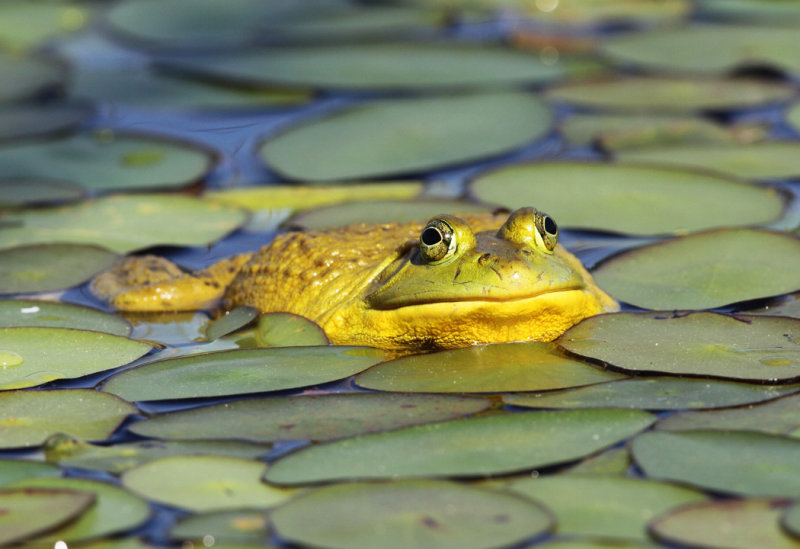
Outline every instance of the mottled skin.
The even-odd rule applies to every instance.
[[[419,349],[452,348],[481,343],[527,340],[550,341],[585,317],[619,309],[615,301],[599,289],[577,258],[555,243],[555,224],[545,215],[531,208],[522,208],[509,215],[471,214],[460,217],[439,216],[426,225],[415,223],[375,225],[359,224],[323,231],[285,233],[255,253],[228,258],[202,271],[187,274],[160,257],[128,258],[93,281],[92,291],[118,309],[144,311],[185,310],[212,307],[222,299],[226,308],[242,305],[255,306],[263,312],[285,311],[302,315],[320,324],[333,343],[370,345],[386,349]]]

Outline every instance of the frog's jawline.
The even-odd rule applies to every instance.
[[[493,298],[484,297],[480,299],[468,296],[456,299],[440,299],[427,301],[419,300],[415,300],[392,306],[378,306],[374,303],[371,303],[371,308],[375,310],[381,310],[385,311],[394,310],[398,310],[410,307],[441,304],[448,303],[472,303],[476,304],[481,303],[491,304],[504,303],[511,305],[543,296],[576,291],[585,291],[585,286],[576,285],[576,286],[555,289],[527,295],[508,298],[501,297]]]

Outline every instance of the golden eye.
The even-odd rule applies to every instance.
[[[552,251],[556,246],[558,238],[558,227],[552,217],[542,212],[535,212],[535,227],[542,244],[543,244],[547,251]]]
[[[421,233],[419,245],[422,258],[426,263],[433,264],[440,263],[452,257],[457,247],[453,227],[442,219],[434,219],[428,223]]]

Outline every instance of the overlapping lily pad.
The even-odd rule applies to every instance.
[[[800,239],[787,234],[751,229],[721,229],[694,234],[642,247],[616,256],[600,264],[593,272],[596,282],[617,299],[642,308],[670,310],[675,309],[702,309],[719,307],[737,302],[779,295],[797,290],[800,286]]]
[[[566,469],[565,474],[590,475],[613,475],[626,476],[632,462],[627,447],[616,447],[608,449],[586,458],[582,461]]]
[[[357,373],[382,360],[385,356],[381,351],[367,347],[329,346],[234,350],[216,352],[159,361],[143,365],[115,375],[103,385],[103,390],[133,401],[180,399],[276,391],[319,384],[341,379]]]
[[[789,123],[794,127],[795,131],[800,132],[800,103],[795,105],[789,109],[786,116]]]
[[[293,494],[293,490],[275,487],[262,483],[260,479],[267,467],[263,462],[230,457],[208,456],[175,456],[158,459],[129,470],[122,475],[123,486],[154,501],[194,511],[204,511],[249,508],[267,508],[283,502]]]
[[[252,307],[244,306],[240,306],[224,313],[224,315],[214,320],[207,325],[205,330],[206,334],[206,339],[212,341],[229,334],[247,325],[255,319],[258,315],[258,310]]]
[[[782,25],[800,23],[800,5],[794,2],[778,1],[744,0],[701,0],[698,4],[700,13],[719,19],[738,21],[748,24],[755,22],[774,23]]]
[[[719,492],[747,496],[772,496],[795,497],[800,491],[800,440],[755,432],[725,431],[688,431],[679,433],[663,432],[650,432],[640,435],[633,440],[631,447],[633,458],[648,477],[669,480],[697,486]]]
[[[30,2],[26,0],[6,0],[0,6],[0,48],[8,49],[15,51],[31,49],[50,38],[78,30],[86,24],[89,18],[89,10],[86,5],[75,2],[62,1],[44,2]]]
[[[698,230],[721,226],[762,224],[774,220],[782,214],[786,198],[774,189],[749,185],[742,181],[706,173],[655,166],[624,164],[538,162],[513,165],[485,173],[471,182],[471,193],[480,200],[513,208],[526,203],[547,212],[562,226],[636,234],[658,234]]]
[[[357,376],[356,383],[363,388],[388,391],[463,393],[551,390],[600,383],[623,377],[618,374],[567,357],[557,352],[552,344],[542,343],[512,343],[506,344],[478,346],[430,354],[412,355],[383,363]]]
[[[7,140],[11,141],[26,138],[63,133],[75,128],[89,116],[92,110],[88,105],[73,103],[51,103],[47,104],[31,104],[11,105],[0,108],[0,141]]]
[[[585,320],[562,335],[557,343],[571,353],[601,361],[630,372],[650,372],[694,376],[709,376],[740,380],[771,382],[800,379],[800,320],[780,317],[750,317],[742,319],[713,313],[696,313],[688,315],[657,313],[621,313],[595,316]]]
[[[18,459],[6,459],[0,460],[0,486],[4,486],[11,483],[24,479],[42,476],[61,476],[61,471],[58,467],[43,462]]]
[[[319,325],[301,316],[290,313],[268,313],[260,316],[257,327],[254,332],[254,338],[257,345],[270,347],[285,346],[316,346],[330,344],[327,336]]]
[[[562,535],[584,536],[611,539],[625,539],[648,541],[647,525],[650,520],[670,509],[687,504],[706,500],[707,496],[698,491],[663,482],[618,476],[590,475],[558,475],[546,477],[525,479],[513,482],[507,487],[512,491],[540,502],[553,512],[556,518],[556,534]]]
[[[788,508],[782,516],[781,522],[786,531],[797,538],[800,538],[800,504],[795,503],[795,504]],[[799,542],[797,546],[800,546]]]
[[[120,258],[116,253],[96,246],[77,244],[44,244],[40,245],[24,246],[0,250],[0,294],[34,293],[57,290],[74,287],[86,281],[96,274],[112,266]]]
[[[76,518],[94,504],[95,497],[92,493],[63,490],[24,489],[0,489],[0,542],[3,546],[14,544],[56,528]]]
[[[631,408],[654,410],[678,410],[698,408],[715,408],[744,405],[777,398],[784,395],[800,391],[800,385],[758,385],[705,379],[656,377],[623,380],[566,390],[531,394],[512,394],[504,396],[504,402],[511,405],[538,408],[585,408],[608,407]]]
[[[239,545],[250,544],[264,546],[263,542],[268,536],[268,526],[269,522],[263,510],[235,510],[231,511],[220,511],[195,514],[179,520],[169,531],[170,538],[180,540],[196,540],[202,542],[209,534],[217,544],[227,543]]]
[[[66,71],[62,66],[52,61],[36,57],[23,57],[0,54],[0,74],[4,75],[0,83],[0,104],[27,99],[58,89],[63,83]]]
[[[772,499],[725,500],[693,504],[669,512],[655,520],[651,525],[651,531],[656,538],[670,544],[675,544],[713,549],[750,549],[756,547],[768,547],[772,549],[800,549],[800,541],[791,537],[780,529],[779,518],[790,503],[784,499],[773,500]]]
[[[76,184],[56,180],[19,178],[0,178],[0,208],[17,208],[32,205],[48,205],[76,201],[86,196],[86,190]]]
[[[212,201],[178,195],[144,195],[116,195],[56,208],[26,210],[7,214],[2,219],[12,225],[0,229],[0,249],[24,245],[60,242],[95,244],[119,253],[161,245],[190,246],[203,246],[221,238],[242,224],[248,215],[242,210]]]
[[[537,549],[657,549],[660,547],[650,543],[615,540],[606,540],[597,538],[591,539],[569,539],[559,540],[557,539],[537,545]]]
[[[94,135],[76,135],[69,138],[32,143],[22,143],[0,147],[0,177],[19,177],[60,179],[76,183],[89,190],[119,190],[123,189],[142,190],[185,187],[203,178],[211,166],[211,157],[206,151],[184,144],[151,137],[106,133],[102,132]]]
[[[384,433],[365,435],[305,448],[280,459],[267,471],[266,480],[281,484],[292,484],[347,479],[388,478],[430,476],[445,476],[452,477],[499,474],[568,462],[619,442],[650,425],[654,418],[648,413],[632,410],[609,409],[605,410],[579,410],[504,414],[434,423],[410,427]]]
[[[478,549],[512,545],[522,540],[542,534],[552,527],[552,517],[543,507],[529,500],[501,492],[467,486],[445,481],[425,480],[408,480],[390,483],[350,483],[321,488],[293,500],[275,510],[271,517],[281,537],[309,546],[348,548],[377,547],[392,549],[402,549],[410,546],[430,548],[457,547],[467,549]]]
[[[101,440],[107,438],[117,427],[125,417],[138,411],[134,406],[114,396],[91,390],[79,389],[32,391],[17,391],[0,393],[0,423],[2,427],[0,434],[0,448],[14,448],[40,445],[53,434],[65,432],[85,440]]]
[[[351,180],[407,174],[469,162],[507,152],[542,137],[550,127],[551,115],[547,106],[534,96],[518,92],[492,92],[429,98],[381,100],[342,110],[333,115],[300,125],[267,140],[259,150],[262,160],[281,175],[290,179],[313,181]]]
[[[129,429],[136,434],[150,437],[172,439],[238,439],[264,441],[293,440],[328,440],[373,432],[380,432],[416,424],[452,419],[482,411],[491,406],[491,401],[477,397],[356,393],[240,400],[226,403],[163,414],[131,425]]]
[[[86,307],[67,303],[36,300],[26,300],[6,299],[0,301],[0,327],[45,327],[68,328],[97,331],[120,336],[129,336],[131,329],[131,325],[121,317]]]

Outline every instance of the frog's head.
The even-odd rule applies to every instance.
[[[399,346],[418,341],[420,347],[457,347],[475,343],[523,340],[552,340],[569,327],[588,316],[618,309],[616,302],[597,287],[589,274],[577,259],[557,244],[558,226],[550,216],[533,208],[528,207],[515,210],[498,230],[474,232],[466,222],[456,216],[440,215],[430,220],[420,232],[418,244],[407,246],[375,277],[364,298],[373,332],[385,332],[389,337],[412,338]]]

